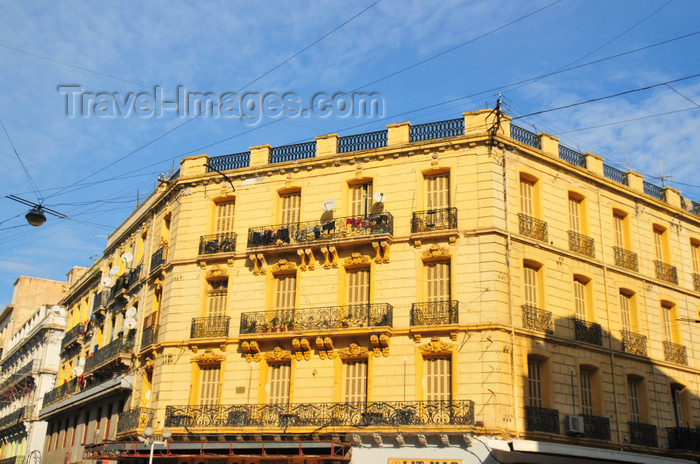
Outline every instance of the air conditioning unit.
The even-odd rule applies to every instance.
[[[582,435],[584,432],[584,421],[582,415],[568,415],[566,417],[565,424],[566,434],[571,435]]]

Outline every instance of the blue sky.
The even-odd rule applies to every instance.
[[[645,0],[441,1],[369,0],[365,1],[253,2],[101,2],[97,11],[77,2],[3,2],[0,18],[0,118],[48,206],[69,215],[63,221],[50,217],[45,225],[35,229],[24,222],[25,207],[3,197],[12,194],[35,201],[35,195],[5,134],[0,132],[0,273],[0,306],[11,301],[12,284],[19,274],[62,280],[73,265],[89,266],[105,247],[107,234],[128,216],[137,202],[153,190],[156,180],[187,154],[206,153],[213,156],[244,151],[250,146],[269,143],[274,146],[310,140],[317,135],[334,132],[344,135],[382,129],[386,124],[409,120],[414,124],[460,117],[462,112],[493,106],[500,90],[507,114],[516,116],[700,74],[700,3],[695,0]],[[646,91],[517,120],[520,126],[557,135],[569,147],[598,154],[615,166],[658,177],[661,163],[668,183],[693,200],[700,201],[700,156],[700,76]],[[159,116],[66,116],[66,96],[57,87],[74,85],[86,92],[108,92],[122,97],[160,87],[166,98],[173,98],[179,85],[191,91],[221,93],[237,91],[264,75],[239,93],[296,93],[305,107],[317,92],[376,92],[383,97],[383,117],[296,116],[263,118],[257,125],[234,118],[199,117],[189,122],[171,110]],[[664,42],[670,42],[519,85],[510,84]],[[310,48],[303,49],[342,25]],[[273,70],[278,65],[303,50],[299,55]]]

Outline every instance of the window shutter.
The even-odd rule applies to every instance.
[[[352,305],[369,304],[370,300],[370,269],[359,269],[357,270],[350,270],[347,272],[348,280],[348,304]]]
[[[363,216],[371,213],[373,187],[372,183],[364,183],[366,184],[354,185],[350,187],[351,204],[350,213],[351,216]]]
[[[225,233],[232,232],[234,228],[234,211],[235,203],[234,201],[218,203],[216,208],[217,214],[216,233]]]
[[[577,232],[581,232],[580,221],[580,207],[581,201],[569,196],[569,210],[570,226],[570,230]]]
[[[587,319],[586,301],[586,297],[585,293],[586,289],[586,284],[576,279],[574,281],[574,293],[575,313],[576,317],[583,320]]]
[[[622,325],[622,329],[627,331],[631,330],[630,305],[630,297],[621,292],[620,293],[620,304]]]
[[[269,404],[288,404],[289,402],[291,370],[291,364],[287,363],[279,363],[270,365],[270,373]]]
[[[276,285],[276,310],[280,311],[294,309],[295,305],[296,285],[296,275],[281,275],[275,277]]]
[[[533,359],[528,359],[528,373],[529,395],[529,406],[541,408],[542,404],[541,376],[540,367],[541,363]]]
[[[204,365],[200,367],[200,390],[199,394],[200,400],[200,405],[214,405],[218,404],[220,376],[220,365]]]
[[[614,235],[615,245],[622,248],[625,248],[624,231],[624,217],[616,214],[613,217],[614,231]]]
[[[441,175],[426,177],[427,208],[431,210],[434,209],[449,208],[450,203],[449,200],[449,174],[445,174]]]
[[[534,183],[524,179],[520,179],[520,187],[521,209],[522,213],[528,216],[534,217],[533,210],[533,189]]]
[[[299,222],[300,216],[301,195],[298,191],[297,193],[288,194],[281,197],[281,224],[289,224]]]
[[[534,307],[538,307],[537,273],[537,270],[528,266],[524,266],[524,286],[525,304]]]
[[[592,383],[592,373],[588,371],[580,370],[580,381],[582,412],[587,415],[593,415],[593,406]]]
[[[368,364],[366,360],[358,360],[344,363],[345,373],[345,402],[352,403],[362,403],[366,401],[367,389],[367,380]]]
[[[428,302],[446,301],[451,299],[450,282],[450,262],[435,262],[433,263],[426,263],[427,299]]]
[[[424,363],[426,375],[426,399],[429,401],[444,401],[451,400],[451,359],[447,357],[435,357],[431,358],[425,358]]]
[[[639,381],[635,379],[628,379],[629,407],[630,405],[630,418],[632,422],[640,422],[640,411],[639,402],[638,387]]]

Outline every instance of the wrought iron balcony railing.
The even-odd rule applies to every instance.
[[[380,131],[351,135],[349,136],[339,137],[337,143],[337,153],[344,153],[384,147],[387,145],[388,137],[388,130],[382,130]]]
[[[19,456],[15,456],[6,458],[0,460],[0,464],[23,464],[25,461],[25,455],[17,455]]]
[[[151,261],[150,272],[152,273],[160,267],[165,264],[165,261],[167,257],[167,247],[163,246],[153,253],[151,257]]]
[[[360,216],[336,218],[325,222],[317,221],[310,221],[288,224],[257,227],[249,229],[247,247],[263,247],[285,245],[307,244],[322,241],[333,240],[393,233],[393,217],[389,212]]]
[[[106,306],[109,294],[107,290],[103,291],[103,292],[95,294],[93,302],[92,313],[95,313]]]
[[[434,122],[412,126],[410,126],[409,135],[409,140],[411,143],[415,142],[431,140],[449,137],[459,136],[464,134],[464,118],[459,118],[455,119]]]
[[[133,286],[140,279],[141,271],[142,273],[143,264],[139,264],[134,268],[127,274],[127,287],[129,288]]]
[[[694,273],[692,274],[693,282],[693,287],[696,292],[700,292],[700,274]]]
[[[413,212],[411,224],[411,232],[414,233],[438,230],[448,230],[457,228],[457,208],[440,208],[425,211]]]
[[[0,418],[0,430],[5,429],[14,425],[18,422],[24,418],[25,408],[26,407],[22,407],[17,410],[10,413]]]
[[[143,330],[141,340],[141,344],[140,348],[142,350],[148,347],[157,343],[158,331],[158,325],[153,325],[148,327]]]
[[[61,347],[61,352],[68,346],[80,341],[84,335],[85,329],[85,323],[79,323],[67,331],[62,340]]]
[[[696,429],[683,427],[672,427],[665,430],[667,431],[668,445],[669,449],[683,450],[700,451],[700,429]]]
[[[531,132],[512,124],[510,126],[510,137],[515,140],[522,143],[530,146],[537,149],[541,149],[541,140],[539,136]]]
[[[575,335],[575,339],[581,341],[602,346],[602,328],[600,324],[577,318],[574,318]]]
[[[250,334],[299,330],[309,330],[314,331],[347,328],[392,326],[393,307],[387,303],[376,303],[299,309],[273,311],[249,312],[241,313],[240,334]]]
[[[673,343],[668,341],[664,341],[664,353],[666,361],[671,362],[678,364],[684,365],[688,365],[687,350],[685,346]]]
[[[265,427],[286,429],[292,427],[313,427],[319,429],[323,427],[394,426],[404,425],[427,426],[462,426],[474,424],[474,403],[470,400],[447,400],[445,401],[428,401],[332,403],[264,404],[245,404],[204,406],[200,405],[168,406],[165,413],[165,427],[209,428],[232,427]]]
[[[559,411],[555,409],[542,408],[540,407],[526,406],[526,430],[559,434],[560,430]]]
[[[661,261],[655,260],[654,263],[655,263],[656,277],[661,280],[674,284],[678,284],[677,270],[675,266],[672,266]]]
[[[109,297],[109,301],[112,301],[121,291],[125,291],[129,286],[128,278],[128,274],[123,274],[117,277],[114,282],[110,290]]]
[[[630,434],[630,444],[653,447],[658,447],[658,442],[657,429],[655,425],[636,422],[628,422]]]
[[[610,418],[583,414],[584,430],[583,436],[587,438],[591,438],[609,441],[611,439],[610,424]]]
[[[119,434],[127,432],[140,430],[152,425],[152,421],[154,416],[154,409],[139,407],[127,411],[121,412],[119,415],[117,426],[117,433]]]
[[[232,232],[224,233],[201,236],[199,244],[199,255],[230,252],[234,252],[236,243],[237,234]]]
[[[134,341],[133,337],[127,337],[126,339],[118,338],[95,352],[91,357],[86,359],[84,371],[86,374],[94,371],[108,363],[122,356],[129,356],[133,350],[134,346]]]
[[[623,351],[641,356],[647,356],[647,338],[646,336],[623,330],[622,332],[622,339]]]
[[[44,395],[43,406],[47,405],[65,398],[77,392],[79,386],[77,378],[74,378],[63,384],[49,391]]]
[[[31,375],[32,371],[38,370],[40,366],[41,360],[37,359],[30,361],[5,378],[0,385],[0,397],[6,394],[9,388],[18,384]]]
[[[522,313],[523,327],[530,330],[541,331],[550,334],[554,332],[553,328],[552,313],[548,311],[529,305],[522,305]]]
[[[594,239],[575,231],[570,230],[568,231],[569,239],[569,250],[578,253],[591,257],[595,257]]]
[[[637,253],[632,252],[621,247],[613,246],[615,261],[616,265],[633,271],[638,272],[638,258]]]
[[[518,214],[519,222],[519,234],[544,242],[548,242],[547,222],[538,219],[521,213]]]
[[[455,324],[459,323],[459,304],[457,300],[445,300],[443,301],[413,303],[411,310],[411,326],[429,326]]]
[[[192,318],[192,321],[190,338],[205,338],[228,337],[229,332],[230,320],[230,316],[212,316],[208,317],[204,317]]]

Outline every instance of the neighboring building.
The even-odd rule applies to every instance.
[[[22,463],[26,457],[33,456],[28,462],[40,462],[41,452],[46,435],[46,422],[37,419],[44,393],[53,387],[59,361],[58,348],[65,329],[65,310],[55,304],[67,290],[68,283],[25,277],[21,277],[16,281],[13,303],[5,313],[12,315],[12,330],[4,342],[0,365],[0,463]],[[27,311],[30,305],[42,301],[50,304],[40,306],[31,313]]]
[[[70,313],[57,389],[48,393],[42,415],[50,422],[44,462],[145,462],[149,449],[137,439],[147,425],[174,433],[168,446],[155,445],[155,463],[331,462],[394,463],[426,460],[446,462],[576,462],[597,457],[602,462],[680,462],[674,458],[700,459],[698,368],[700,334],[695,321],[700,303],[700,206],[681,197],[678,191],[645,183],[640,174],[612,169],[598,156],[559,146],[557,138],[520,129],[494,110],[465,113],[463,118],[420,125],[392,124],[384,131],[341,137],[334,134],[317,137],[315,142],[280,147],[256,146],[248,152],[211,158],[205,155],[184,158],[179,173],[169,178],[110,236],[105,253],[62,301]]]

